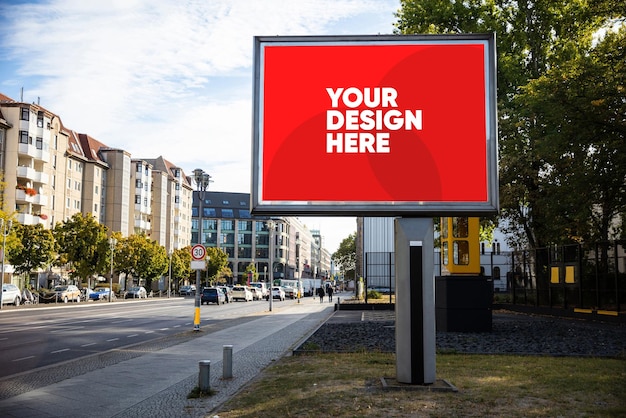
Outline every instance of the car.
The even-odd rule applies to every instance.
[[[281,287],[275,286],[273,287],[272,288],[272,298],[275,299],[279,299],[280,301],[284,301],[285,299],[285,294],[284,290]]]
[[[232,299],[232,292],[230,287],[226,286],[215,286],[219,289],[224,293],[226,303],[230,303],[230,302]]]
[[[93,291],[89,293],[89,300],[109,300],[110,288],[108,287],[98,287]],[[116,299],[115,293],[113,291],[112,300]]]
[[[12,304],[16,306],[20,305],[21,301],[21,293],[19,289],[16,285],[12,284],[2,284],[2,305]]]
[[[255,287],[250,286],[249,289],[252,294],[253,298],[253,300],[259,300],[263,299],[263,296],[261,290]]]
[[[390,287],[380,286],[371,286],[367,288],[367,291],[375,291],[381,294],[385,295],[389,295],[391,292],[391,291]]]
[[[207,305],[210,303],[215,303],[218,305],[225,303],[225,296],[224,292],[217,288],[212,287],[210,288],[203,288],[201,294],[201,304],[207,303]]]
[[[194,285],[183,285],[185,286],[181,286],[179,290],[181,296],[195,295],[196,290],[196,286]]]
[[[297,296],[297,292],[295,288],[290,286],[282,286],[282,288],[285,294],[285,296],[291,298],[291,299],[295,299]]]
[[[58,285],[53,288],[53,292],[55,293],[56,297],[56,301],[60,301],[64,303],[69,302],[67,301],[80,302],[81,292],[76,285]]]
[[[249,284],[252,289],[253,287],[259,289],[261,292],[262,298],[267,299],[269,299],[269,291],[267,287],[266,286],[267,284],[263,282],[253,282]]]
[[[141,286],[139,287],[132,287],[128,289],[125,295],[125,299],[134,298],[147,298],[147,292],[145,288]]]
[[[234,301],[238,300],[251,301],[253,300],[253,296],[251,292],[248,287],[240,285],[238,285],[233,287],[232,292],[232,298]]]

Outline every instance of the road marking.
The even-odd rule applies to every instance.
[[[168,328],[162,328],[158,330],[160,331],[165,331],[169,330],[169,326]]]
[[[87,347],[89,346],[96,345],[96,343],[89,343],[87,344],[81,345],[81,347]]]
[[[50,352],[52,353],[50,354],[55,354],[71,350],[68,348],[63,349]]]
[[[36,357],[34,356],[27,356],[29,357],[25,357],[17,359],[12,360],[13,362],[17,362],[26,360]]]
[[[119,340],[119,338],[112,338],[114,339],[109,339],[105,341],[110,342],[111,342]]]
[[[174,328],[182,327],[181,326],[181,325],[175,325]]]
[[[130,338],[138,336],[138,334],[130,334],[132,335],[128,335],[127,338]]]
[[[149,331],[146,331],[145,334],[150,334],[156,332],[152,330]]]

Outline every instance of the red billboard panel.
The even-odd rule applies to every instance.
[[[255,37],[255,62],[252,209],[255,214],[355,214],[410,215],[483,214],[497,212],[497,146],[495,102],[495,57],[493,35],[426,35],[420,36],[310,37]]]

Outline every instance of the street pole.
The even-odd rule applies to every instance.
[[[113,280],[113,271],[114,253],[115,247],[117,243],[117,241],[115,238],[111,237],[109,241],[111,252],[110,274],[110,287],[109,298],[109,302],[112,302],[113,294],[112,284]]]
[[[273,258],[274,254],[273,245],[273,240],[274,222],[272,221],[267,222],[269,230],[269,234],[270,240],[269,245],[270,255],[269,253],[270,273],[270,288],[269,309],[270,313],[273,309],[273,295],[272,290],[273,286],[274,264]]]
[[[198,223],[198,244],[204,245],[203,243],[202,228],[204,193],[212,181],[210,175],[199,168],[193,170],[194,180],[196,183],[198,191],[199,204]],[[205,265],[204,269],[196,269],[196,281],[195,302],[194,325],[194,331],[200,331],[200,317],[201,295],[201,270],[207,269]],[[206,260],[203,256],[205,264]]]
[[[0,221],[0,227],[2,230],[3,239],[2,254],[2,261],[0,285],[4,285],[5,262],[6,242],[6,238],[9,234],[12,227],[12,220],[6,221],[2,218]],[[2,295],[3,291],[0,291],[0,311],[3,305],[2,300]]]
[[[168,278],[168,282],[167,297],[170,298],[171,286],[172,265],[172,257],[173,253],[170,249],[169,256],[169,261]]]

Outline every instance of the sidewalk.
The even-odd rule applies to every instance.
[[[299,303],[292,301],[275,303],[273,311],[260,315],[258,319],[199,337],[187,342],[125,361],[13,397],[0,402],[0,417],[129,417],[205,417],[213,410],[227,400],[271,362],[281,357],[298,342],[313,331],[333,313],[334,304],[326,303],[321,304],[318,299],[305,298]],[[211,389],[216,392],[213,396],[197,399],[187,399],[187,396],[198,383],[198,363],[203,360],[210,360]],[[233,379],[222,379],[222,362],[224,345],[233,345]]]

